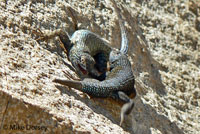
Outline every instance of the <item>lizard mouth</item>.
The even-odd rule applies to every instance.
[[[78,66],[81,71],[84,75],[87,75],[88,74],[87,70],[80,66],[82,65],[78,64]]]

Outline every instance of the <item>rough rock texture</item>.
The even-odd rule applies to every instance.
[[[72,22],[65,8],[68,5],[72,7],[74,14],[78,19],[79,23],[79,27],[91,30],[110,42],[111,45],[117,48],[120,48],[120,30],[118,26],[118,21],[109,1],[99,1],[87,0],[83,1],[43,0],[34,0],[30,1],[20,0],[0,0],[0,109],[0,133],[118,133],[151,134],[197,134],[200,130],[200,56],[200,0],[171,0],[167,1],[163,0],[135,0],[117,1],[123,5],[120,6],[128,31],[128,37],[130,41],[129,54],[133,66],[133,70],[136,78],[136,88],[139,95],[135,99],[135,107],[130,116],[127,117],[122,127],[119,126],[119,114],[121,105],[114,101],[108,99],[104,100],[91,98],[82,92],[52,83],[52,79],[56,77],[66,77],[64,72],[68,72],[72,75],[76,75],[70,68],[70,63],[64,53],[59,46],[59,41],[56,37],[48,42],[36,42],[37,35],[33,34],[33,29],[39,28],[43,31],[48,30],[54,30],[58,28],[63,28],[71,34],[73,33]]]

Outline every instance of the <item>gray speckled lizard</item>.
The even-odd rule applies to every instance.
[[[41,33],[43,32],[38,33],[40,37],[38,40],[46,40],[52,38],[58,35],[63,45],[63,47],[68,56],[68,57],[76,71],[76,72],[81,79],[88,78],[95,78],[99,80],[101,80],[105,79],[105,74],[107,70],[107,62],[109,59],[109,54],[111,50],[111,48],[108,44],[107,42],[102,39],[97,35],[88,30],[78,30],[77,25],[77,21],[75,17],[74,17],[70,7],[67,7],[68,10],[72,18],[74,25],[75,30],[76,30],[71,37],[64,31],[62,29],[58,29],[52,32],[46,33]]]
[[[121,43],[121,47],[120,51],[112,50],[110,53],[109,57],[110,69],[111,69],[106,76],[106,79],[102,81],[99,81],[95,79],[85,79],[82,81],[76,81],[60,79],[54,79],[53,82],[54,82],[74,88],[86,93],[94,97],[110,97],[125,102],[121,110],[121,116],[120,127],[122,124],[124,119],[124,115],[126,115],[130,113],[134,106],[134,104],[133,100],[128,97],[130,94],[134,94],[135,97],[136,95],[136,91],[134,87],[134,82],[135,82],[132,70],[130,61],[128,59],[127,54],[126,56],[128,49],[128,41],[124,25],[123,25],[121,16],[119,12],[119,10],[115,3],[112,1],[118,17],[119,19],[119,23],[121,31],[121,39],[122,37]],[[99,38],[100,37],[96,36],[95,39]]]

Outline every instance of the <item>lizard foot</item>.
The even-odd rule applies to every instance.
[[[56,36],[60,35],[62,32],[62,31],[63,30],[59,29],[52,31],[48,30],[44,32],[42,32],[39,28],[35,30],[32,30],[32,32],[36,35],[40,37],[35,40],[37,41],[41,40],[46,41],[55,37]]]
[[[80,80],[80,79],[73,76],[68,72],[67,71],[63,71],[63,73],[64,73],[66,77],[71,78],[73,80],[81,81]]]

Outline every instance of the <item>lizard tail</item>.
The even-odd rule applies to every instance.
[[[130,113],[132,110],[134,106],[134,102],[131,98],[129,102],[124,104],[121,109],[121,115],[120,126],[121,126],[124,120],[124,116],[130,114]]]
[[[122,15],[121,17],[120,11],[116,4],[114,0],[111,0],[111,1],[113,4],[115,10],[117,14],[118,19],[121,33],[121,45],[120,52],[124,54],[127,54],[128,53],[128,49],[129,39],[128,41],[126,30],[122,20]]]
[[[127,96],[124,92],[119,91],[118,94],[120,99],[121,99],[126,102],[122,107],[121,110],[121,117],[120,126],[121,126],[124,120],[124,116],[130,114],[130,113],[132,110],[134,106],[134,101]]]
[[[67,54],[68,55],[70,50],[72,46],[70,39],[70,35],[69,37],[68,33],[62,32],[58,35],[60,40],[60,42],[63,44],[61,46]]]
[[[79,90],[83,89],[82,88],[82,86],[81,82],[77,81],[66,80],[58,79],[54,79],[53,82],[58,83],[62,85],[64,85],[70,87],[75,88]]]
[[[66,32],[67,33],[64,32],[62,32],[58,35],[60,40],[62,44],[61,46],[64,50],[66,54],[67,53],[68,56],[69,54],[69,52],[73,45],[70,40],[71,36]],[[73,26],[75,31],[78,30],[78,25],[77,20],[73,14],[72,8],[68,6],[67,9],[69,12],[71,16],[73,22]]]
[[[75,30],[75,31],[79,29],[78,27],[78,23],[76,18],[73,13],[72,8],[68,6],[67,9],[69,12],[71,16],[73,22],[73,26]]]
[[[120,52],[124,54],[127,54],[128,52],[128,45],[129,43],[126,32],[124,25],[122,22],[121,18],[120,17],[119,22],[121,34],[121,45]]]

